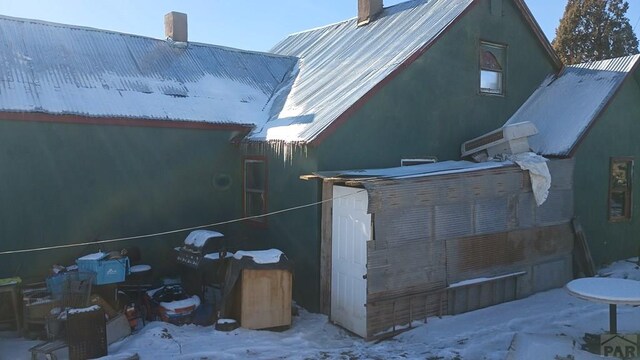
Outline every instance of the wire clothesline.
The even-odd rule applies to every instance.
[[[5,255],[43,251],[91,245],[113,243],[139,239],[149,238],[157,236],[167,235],[182,232],[223,225],[245,221],[249,220],[262,218],[315,206],[338,199],[354,195],[366,191],[364,189],[357,192],[312,203],[297,206],[279,210],[259,215],[251,216],[214,223],[160,232],[149,234],[139,235],[102,240],[87,242],[59,245],[43,247],[25,249],[4,251],[0,252],[0,256]]]

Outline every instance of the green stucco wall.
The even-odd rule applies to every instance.
[[[300,304],[316,312],[319,308],[319,260],[320,206],[311,206],[304,208],[269,216],[265,225],[245,222],[244,233],[240,241],[254,249],[276,248],[283,251],[294,264],[294,278],[293,297]],[[268,211],[272,212],[317,202],[320,196],[319,184],[314,180],[305,181],[299,179],[301,175],[310,174],[317,170],[315,148],[295,148],[290,155],[264,146],[251,146],[246,150],[247,154],[265,156],[268,163],[268,188],[267,203]]]
[[[575,212],[583,227],[589,244],[592,256],[598,265],[621,259],[637,256],[640,246],[640,200],[638,193],[640,182],[638,175],[638,167],[640,159],[640,142],[638,138],[640,131],[640,95],[639,76],[637,72],[625,81],[618,93],[602,115],[594,124],[575,154],[576,161],[574,182],[575,194]],[[610,157],[635,157],[635,165],[632,188],[633,197],[632,220],[627,222],[608,222],[608,198]]]
[[[291,162],[278,154],[269,154],[269,212],[320,200],[319,182],[298,180],[299,176],[319,170],[333,170],[358,168],[399,166],[401,158],[436,156],[441,160],[459,159],[460,144],[465,141],[501,126],[554,68],[550,58],[510,1],[504,1],[503,16],[490,15],[490,1],[483,0],[458,22],[425,54],[379,91],[360,109],[317,147],[296,151]],[[269,226],[249,236],[257,236],[262,247],[279,246],[295,263],[294,297],[300,304],[313,311],[319,310],[319,292],[320,206],[269,218]],[[479,40],[507,44],[506,96],[479,96]],[[248,154],[262,152],[250,147]]]
[[[86,125],[16,121],[0,121],[0,161],[2,178],[0,189],[0,251],[86,242],[179,229],[238,217],[240,213],[241,184],[238,180],[240,171],[240,157],[237,147],[229,143],[231,134],[227,131],[197,130],[139,127]],[[0,255],[0,278],[14,275],[43,277],[53,263],[71,265],[77,256],[101,250],[117,250],[134,245],[141,247],[143,260],[153,266],[155,275],[175,273],[173,246],[179,245],[188,233],[175,234],[100,246],[92,245],[59,250],[12,255]],[[228,190],[214,186],[214,177],[222,173],[233,175],[233,180]],[[221,227],[222,232],[232,229]]]

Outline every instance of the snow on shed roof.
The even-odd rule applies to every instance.
[[[195,43],[186,44],[96,29],[0,16],[0,36],[3,40],[0,49],[0,112],[31,112],[98,117],[114,117],[190,121],[216,123],[259,125],[269,119],[270,99],[284,78],[292,71],[297,59],[288,57]]]
[[[456,19],[472,4],[475,0],[413,0],[383,9],[377,19],[365,26],[357,27],[357,18],[291,35],[275,46],[272,52],[301,58],[296,79],[291,78],[291,92],[279,98],[281,111],[275,114],[262,128],[258,127],[250,136],[250,140],[280,140],[290,142],[307,142],[313,140],[335,120],[413,55],[427,47]]]
[[[547,156],[569,156],[582,137],[604,109],[628,75],[637,65],[640,55],[624,57],[570,66],[566,67],[558,76],[554,75],[548,76],[538,88],[511,118],[505,124],[512,124],[524,121],[533,122],[538,130],[538,134],[529,138],[530,146],[534,152]]]
[[[336,178],[364,180],[391,179],[405,179],[409,178],[431,176],[452,174],[492,169],[516,165],[510,161],[497,162],[493,161],[477,163],[466,161],[444,161],[441,162],[417,165],[388,168],[335,171],[325,171],[314,173],[315,176],[321,178]]]

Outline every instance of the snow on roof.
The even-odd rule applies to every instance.
[[[288,57],[195,43],[180,43],[95,29],[0,16],[0,36],[3,40],[0,50],[0,112],[31,112],[98,117],[115,117],[234,124],[260,125],[268,119],[272,96],[285,77],[291,72],[298,59]]]
[[[272,52],[300,58],[297,77],[290,77],[290,92],[282,92],[275,102],[274,109],[279,109],[263,127],[259,127],[249,136],[250,140],[265,141],[309,142],[315,138],[345,111],[410,58],[414,54],[428,46],[457,18],[472,4],[474,0],[415,0],[385,8],[376,20],[365,26],[358,27],[356,18],[316,29],[291,35],[275,46]]]
[[[493,161],[478,163],[466,161],[445,161],[441,162],[391,168],[373,169],[334,171],[319,172],[314,174],[319,177],[324,178],[352,178],[362,180],[385,179],[405,179],[410,178],[443,175],[484,170],[499,168],[503,167],[514,166],[514,163],[510,161],[497,162]]]
[[[529,138],[530,146],[534,152],[547,156],[565,156],[570,154],[585,132],[596,119],[612,98],[628,74],[633,70],[640,59],[640,55],[624,57],[576,65],[566,67],[558,76],[552,75],[548,76],[538,88],[511,118],[505,124],[512,124],[524,121],[533,122],[538,130],[538,134]]]

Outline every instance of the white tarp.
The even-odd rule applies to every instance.
[[[547,159],[534,153],[529,152],[527,153],[522,153],[510,156],[509,159],[519,165],[521,169],[529,171],[534,195],[536,202],[538,206],[542,205],[547,199],[551,183],[551,176],[547,164]]]

